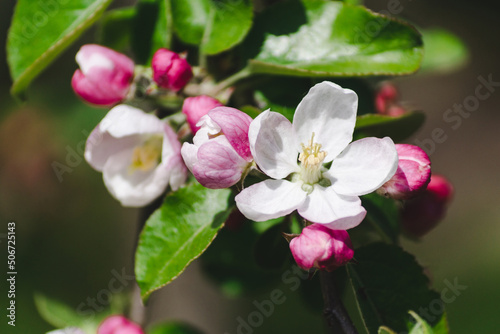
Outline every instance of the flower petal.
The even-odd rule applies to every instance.
[[[381,139],[369,137],[351,143],[334,161],[329,171],[322,174],[332,182],[332,187],[338,194],[347,195],[363,195],[374,191],[379,188],[393,176],[397,169],[398,165],[398,155],[393,141],[388,137]]]
[[[130,167],[132,163],[133,148],[119,151],[107,160],[103,170],[103,180],[108,190],[123,206],[130,207],[139,207],[148,204],[163,193],[167,186],[170,178],[170,168],[164,168],[168,161],[163,162],[154,169],[146,172],[139,170],[131,171]]]
[[[262,171],[269,176],[276,179],[282,179],[292,173],[300,170],[297,163],[298,155],[296,137],[291,124],[283,115],[275,112],[271,112],[267,110],[254,119],[250,125],[249,134],[250,148],[255,161]]]
[[[358,101],[356,93],[351,90],[343,88],[331,82],[324,81],[312,87],[297,107],[293,121],[293,127],[298,137],[299,143],[308,144],[314,131],[314,141],[322,145],[322,150],[326,151],[327,155],[324,162],[330,162],[351,142],[355,124]]]
[[[243,172],[249,163],[239,155],[229,143],[225,136],[219,136],[200,146],[197,152],[197,162],[193,165],[192,170],[194,176],[204,187],[215,189],[219,189],[229,187],[237,183],[241,178]]]
[[[294,183],[284,180],[265,180],[265,181],[255,184],[241,191],[235,198],[238,209],[249,219],[256,221],[264,221],[284,216],[292,212],[303,203],[306,198],[307,193],[302,190],[299,183]]]
[[[366,214],[366,210],[362,207],[360,199],[356,196],[345,196],[337,194],[331,187],[323,187],[315,184],[313,191],[307,196],[307,200],[298,208],[298,213],[304,218],[311,222],[315,223],[326,224],[333,229],[348,229],[357,226],[364,218]]]
[[[250,123],[252,122],[252,118],[238,109],[221,106],[220,107],[216,107],[208,112],[208,116],[220,127],[222,132],[226,137],[228,141],[240,156],[249,162],[253,160],[249,145],[248,134]]]
[[[134,147],[142,142],[139,135],[122,138],[119,139],[111,136],[109,133],[101,131],[99,124],[91,133],[87,139],[84,156],[87,162],[97,171],[102,171],[108,158],[117,152],[125,149]]]
[[[119,138],[131,135],[140,134],[160,133],[164,132],[164,124],[162,121],[152,114],[148,114],[140,109],[127,105],[122,104],[112,108],[100,123],[99,126],[101,132],[107,132],[114,137]]]

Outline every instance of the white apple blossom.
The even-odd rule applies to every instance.
[[[109,191],[123,206],[136,207],[147,205],[163,193],[169,184],[175,191],[186,181],[187,171],[180,153],[181,145],[177,138],[176,134],[170,126],[153,115],[136,108],[126,105],[119,105],[112,108],[88,138],[85,150],[85,157],[88,163],[95,169],[102,172],[105,185]]]
[[[398,155],[393,142],[390,138],[365,138],[351,143],[356,120],[358,99],[356,94],[333,83],[325,81],[312,87],[296,109],[292,124],[282,114],[266,111],[252,121],[249,131],[250,149],[256,163],[262,172],[272,178],[253,185],[240,192],[236,197],[236,202],[239,209],[247,218],[257,221],[264,221],[289,214],[295,210],[304,218],[313,223],[328,224],[329,228],[345,230],[357,226],[365,217],[366,211],[362,206],[359,196],[375,191],[393,176],[398,166]]]

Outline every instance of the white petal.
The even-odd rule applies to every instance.
[[[112,137],[108,132],[102,132],[98,125],[92,132],[87,139],[84,156],[86,160],[92,167],[98,171],[102,171],[103,168],[108,158],[112,155],[122,150],[134,147],[140,144],[142,140],[140,135],[129,136],[124,138],[118,138]]]
[[[154,169],[145,172],[140,170],[131,171],[130,168],[132,161],[133,149],[123,150],[110,157],[107,161],[103,169],[103,178],[106,186],[110,193],[126,207],[139,207],[150,203],[164,192],[168,184],[170,176],[170,169],[167,165],[169,161],[163,162]]]
[[[192,144],[185,142],[182,146],[181,151],[182,157],[187,167],[191,172],[193,171],[193,167],[198,161],[198,156],[197,158],[198,151],[198,147]]]
[[[265,111],[254,119],[250,125],[249,134],[250,149],[256,163],[264,173],[273,178],[280,179],[300,170],[297,163],[298,155],[296,137],[293,131],[292,124],[282,115],[275,112]]]
[[[340,229],[347,229],[357,226],[363,219],[366,214],[366,210],[362,206],[359,197],[353,196],[344,196],[336,194],[331,187],[323,187],[315,184],[313,191],[307,196],[307,200],[298,208],[298,213],[304,218],[313,223],[330,224],[338,225]]]
[[[127,105],[121,104],[111,109],[101,122],[99,123],[100,131],[107,132],[112,136],[118,138],[138,134],[161,133],[164,131],[164,123],[154,115],[146,113],[140,109]]]
[[[299,144],[307,144],[311,138],[313,131],[315,135],[314,141],[322,145],[322,150],[326,151],[327,155],[324,161],[327,162],[331,161],[352,141],[352,137],[356,120],[358,100],[356,93],[351,90],[343,88],[330,82],[325,81],[312,87],[308,93],[299,104],[296,110],[293,121],[293,127],[298,137]]]
[[[307,193],[302,190],[299,183],[294,183],[284,180],[267,180],[253,185],[240,192],[235,198],[238,209],[249,219],[256,221],[264,221],[284,216],[292,212],[303,203],[306,198]]]
[[[338,194],[349,195],[363,195],[375,191],[392,177],[397,170],[398,162],[398,155],[393,141],[387,137],[381,139],[369,137],[351,143],[333,162],[329,171],[323,174],[326,177],[332,182],[332,187]]]

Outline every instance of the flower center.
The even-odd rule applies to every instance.
[[[321,151],[321,144],[317,143],[314,143],[314,138],[315,134],[314,131],[308,145],[301,144],[302,148],[302,152],[299,156],[299,160],[301,163],[301,170],[300,175],[303,182],[311,185],[319,182],[322,178],[322,168],[324,159],[327,155],[327,151]]]
[[[162,144],[163,138],[159,135],[154,135],[142,143],[142,145],[136,146],[134,149],[132,157],[132,163],[130,166],[131,173],[137,170],[145,171],[143,172],[149,171],[157,166],[161,162]]]

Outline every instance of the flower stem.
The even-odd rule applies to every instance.
[[[247,66],[238,72],[230,76],[224,80],[218,83],[215,90],[217,93],[233,85],[238,81],[251,75],[251,72],[249,67]]]
[[[332,333],[354,334],[358,334],[356,329],[343,305],[334,281],[334,272],[321,271],[320,274],[321,287],[325,304],[324,313],[323,313],[327,321]]]

